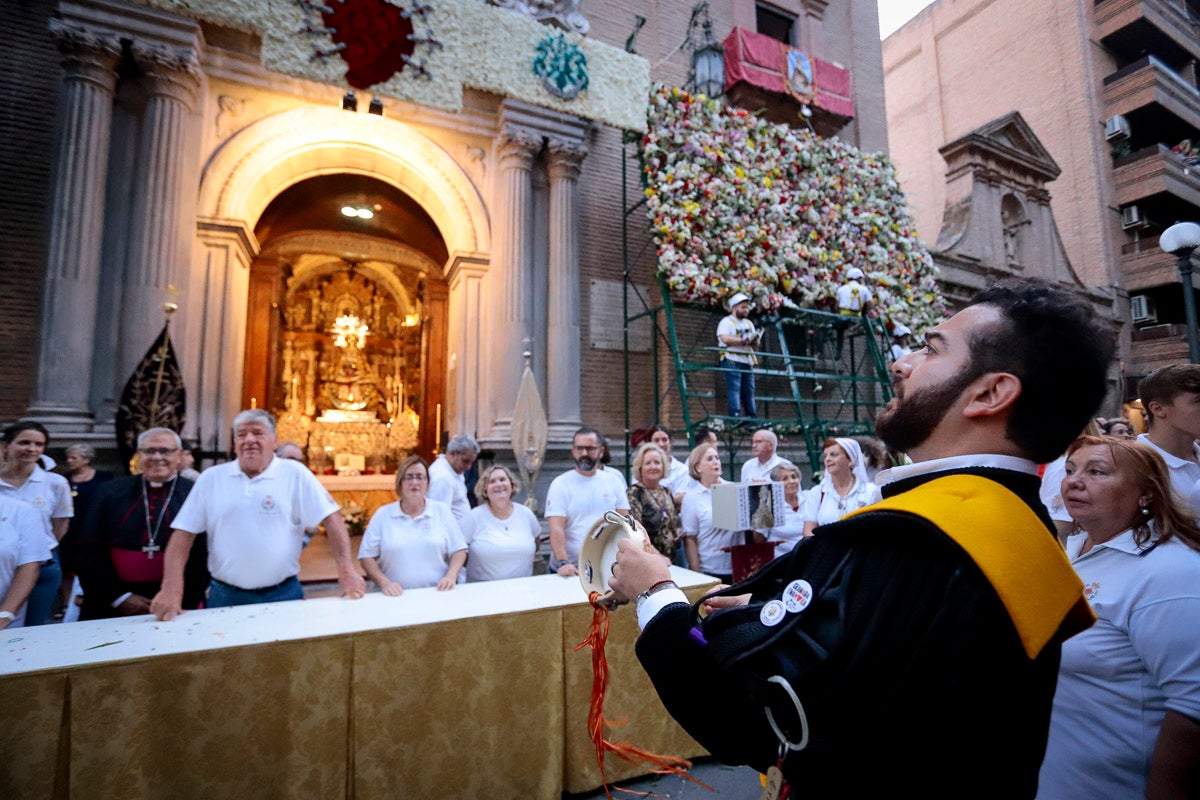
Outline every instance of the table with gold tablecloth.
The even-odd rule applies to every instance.
[[[0,696],[4,696],[0,743],[0,798],[216,797],[423,798],[484,797],[556,798],[597,787],[601,782],[586,724],[592,672],[590,651],[573,649],[587,634],[592,612],[576,579],[537,577],[463,585],[448,593],[419,588],[394,599],[375,593],[359,601],[331,598],[191,612],[168,624],[142,617],[0,631]],[[628,722],[612,736],[661,753],[692,757],[704,752],[667,716],[632,652],[637,626],[632,607],[613,613],[608,652],[612,675],[605,716]],[[675,579],[696,597],[710,580],[673,567]],[[642,773],[644,769],[610,758],[606,765],[610,782]]]

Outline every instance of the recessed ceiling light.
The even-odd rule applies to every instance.
[[[358,210],[354,207],[346,205],[341,208],[341,213],[348,217],[356,217],[358,214]]]
[[[374,212],[370,209],[365,207],[357,209],[357,216],[362,219],[369,219],[373,218]]]

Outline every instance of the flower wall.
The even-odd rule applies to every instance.
[[[768,313],[792,306],[836,311],[835,293],[850,268],[858,266],[875,294],[877,312],[889,326],[899,321],[920,332],[945,317],[945,306],[936,284],[937,269],[918,237],[890,161],[885,155],[865,153],[843,142],[762,120],[746,111],[674,88],[658,87],[652,94],[643,154],[648,207],[658,247],[659,269],[676,300],[721,306],[737,290],[751,295],[757,308]]]

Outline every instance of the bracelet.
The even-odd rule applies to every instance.
[[[549,567],[551,572],[556,572],[563,566],[572,563],[569,559],[558,559],[551,554],[549,561]]]
[[[652,595],[656,593],[667,589],[674,588],[678,589],[677,584],[672,580],[663,580],[653,585],[639,595],[637,599],[639,602],[646,600]]]

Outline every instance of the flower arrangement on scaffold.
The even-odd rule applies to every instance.
[[[942,321],[947,310],[936,285],[937,269],[918,237],[890,160],[884,154],[866,153],[836,139],[824,139],[810,131],[768,122],[744,110],[674,88],[659,86],[652,92],[643,152],[648,208],[658,249],[659,271],[676,300],[719,306],[737,290],[750,294],[757,308],[767,313],[798,307],[836,311],[836,292],[853,266],[862,270],[877,299],[876,311],[887,324],[899,319],[918,332]]]

